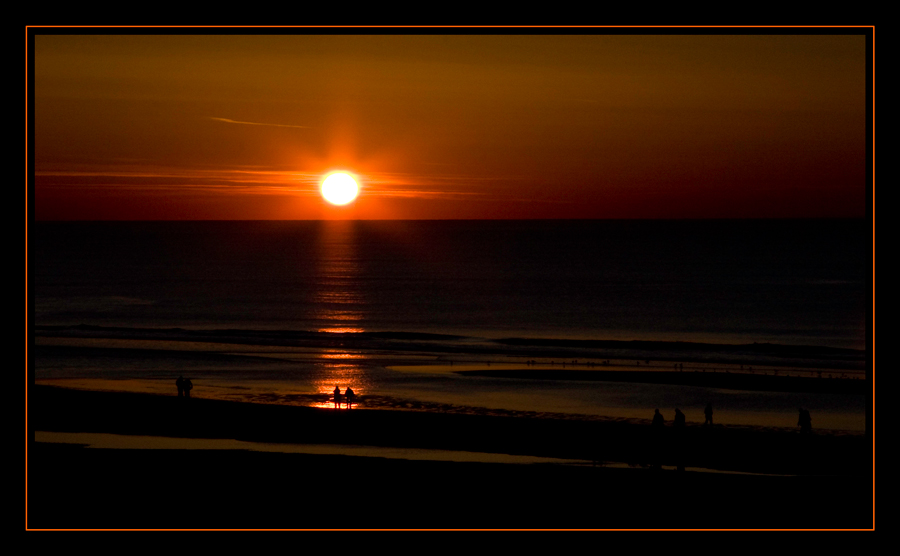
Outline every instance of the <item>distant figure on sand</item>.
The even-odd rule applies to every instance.
[[[347,401],[347,408],[350,409],[353,400],[354,394],[353,390],[348,386],[348,387],[345,392],[345,396]]]
[[[708,403],[704,411],[705,418],[704,425],[708,425],[713,426],[713,411],[711,403]]]
[[[675,442],[674,451],[676,462],[676,470],[682,472],[685,470],[684,463],[684,451],[683,444],[684,440],[683,436],[686,423],[685,415],[680,409],[676,408],[674,422],[675,433],[674,444]]]
[[[800,427],[801,433],[811,433],[811,417],[808,409],[799,408],[799,415],[798,426]]]
[[[179,376],[177,380],[175,382],[177,389],[178,393],[178,397],[183,397],[184,395],[184,380],[182,376]]]
[[[340,407],[341,399],[341,392],[338,386],[336,385],[334,390],[333,393],[334,397],[333,399],[335,408],[339,408]]]
[[[675,411],[674,426],[680,429],[684,427],[686,423],[685,416],[680,409],[676,408]]]
[[[664,432],[664,419],[658,409],[656,409],[653,418],[651,427],[653,431],[652,438],[652,455],[653,459],[652,464],[653,469],[662,469],[662,459]]]
[[[189,379],[184,379],[183,383],[184,395],[186,398],[190,398],[190,392],[193,386],[191,380]]]

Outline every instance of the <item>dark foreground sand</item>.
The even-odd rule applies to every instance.
[[[68,445],[30,443],[28,455],[28,528],[853,528],[872,528],[871,442],[863,435],[801,435],[793,431],[690,427],[677,439],[670,428],[657,440],[649,427],[632,423],[514,418],[375,410],[339,411],[134,394],[84,392],[32,385],[29,394],[29,426],[33,430],[235,439],[274,442],[331,443],[466,450],[631,463],[634,468],[614,469],[597,466],[524,465],[393,460],[378,458],[207,450],[100,450]],[[644,467],[658,458],[664,464],[784,475],[776,476],[659,471]]]

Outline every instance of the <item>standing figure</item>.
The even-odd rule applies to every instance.
[[[799,408],[799,415],[798,426],[800,427],[801,433],[811,433],[811,417],[808,409]]]
[[[186,378],[183,382],[184,395],[186,398],[190,398],[190,392],[193,386],[191,380]]]
[[[339,408],[340,407],[341,399],[341,392],[337,384],[334,389],[333,394],[334,398],[333,399],[335,408]]]
[[[676,408],[675,411],[674,426],[679,429],[682,429],[686,425],[686,421],[685,416],[680,410],[681,409]]]
[[[345,391],[345,395],[347,403],[347,408],[350,409],[354,397],[354,393],[352,389],[348,386],[348,387]]]
[[[674,427],[675,431],[674,440],[675,445],[674,450],[676,461],[676,467],[677,471],[681,472],[685,471],[684,462],[684,429],[686,425],[686,421],[684,413],[680,409],[676,408],[675,410]]]
[[[658,409],[656,409],[651,423],[652,435],[652,465],[653,469],[662,469],[662,461],[664,438],[664,419]]]
[[[179,399],[180,398],[184,396],[184,380],[182,376],[179,376],[177,380],[175,382],[177,389]]]
[[[713,426],[713,411],[711,403],[708,403],[704,411],[705,418],[704,425],[708,425]]]

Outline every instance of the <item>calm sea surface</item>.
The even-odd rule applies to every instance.
[[[136,329],[228,330],[250,337],[257,331],[363,332],[454,334],[481,341],[505,338],[680,341],[731,344],[767,343],[865,350],[867,313],[870,302],[870,234],[862,220],[769,220],[765,221],[433,221],[161,222],[38,223],[30,228],[30,286],[36,327],[84,325]],[[526,410],[596,413],[591,407],[622,408],[624,417],[661,404],[701,408],[712,394],[689,389],[647,385],[594,391],[553,383],[418,375],[353,363],[354,354],[337,354],[335,361],[304,362],[300,355],[233,358],[226,360],[204,348],[203,355],[162,357],[122,351],[70,351],[58,346],[36,351],[36,378],[109,377],[112,368],[124,373],[117,378],[168,380],[182,371],[232,386],[249,377],[283,384],[294,383],[298,393],[328,391],[338,378],[374,394],[438,403]],[[764,406],[794,415],[800,401],[814,407],[816,401],[772,393],[764,404],[759,394],[741,394],[741,411]],[[854,413],[858,429],[865,400],[820,402],[823,411]]]
[[[31,284],[37,324],[340,331],[407,331],[470,335],[494,338],[517,336],[545,338],[678,340],[723,343],[773,342],[864,349],[868,300],[869,237],[865,222],[852,220],[780,220],[776,221],[460,221],[39,223],[33,227],[31,241]]]

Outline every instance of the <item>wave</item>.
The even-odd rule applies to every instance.
[[[611,359],[691,361],[711,363],[758,365],[788,365],[798,367],[862,370],[866,365],[867,351],[835,347],[770,343],[722,344],[660,340],[656,341],[586,340],[531,338],[506,338],[496,339],[407,331],[359,332],[330,332],[295,330],[150,328],[124,327],[109,327],[82,324],[71,326],[34,326],[34,335],[46,337],[95,338],[216,343],[333,349],[379,350],[385,352],[431,352],[439,354],[486,355],[567,359]]]

